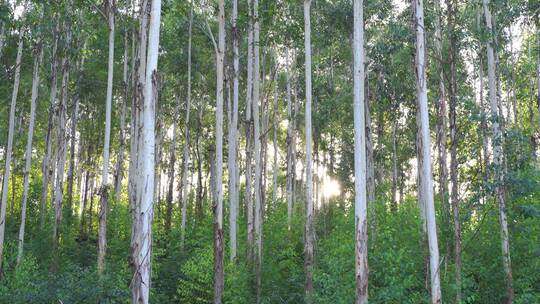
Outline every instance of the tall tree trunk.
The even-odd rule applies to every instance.
[[[83,66],[84,64],[84,56],[81,56],[81,59],[77,66],[76,70],[78,74],[77,81],[77,91],[75,95],[72,100],[74,104],[73,109],[71,122],[70,139],[70,156],[68,172],[67,181],[68,185],[67,186],[68,201],[67,202],[68,220],[71,219],[72,214],[73,210],[73,185],[75,169],[75,143],[79,109],[80,95],[80,90]],[[83,50],[85,47],[83,45]]]
[[[248,40],[247,69],[246,92],[246,119],[245,123],[246,141],[246,167],[245,171],[246,187],[245,200],[247,224],[247,236],[246,253],[248,262],[252,263],[254,258],[253,254],[254,242],[254,214],[252,180],[253,167],[252,162],[254,144],[253,127],[253,117],[252,113],[253,103],[253,78],[254,80],[253,66],[254,62],[253,53],[254,43],[253,45],[254,34],[252,2],[254,0],[248,0]]]
[[[231,22],[232,26],[233,60],[233,95],[232,106],[230,116],[228,146],[228,159],[229,181],[229,209],[230,221],[229,225],[230,233],[230,258],[233,263],[237,258],[237,230],[238,226],[237,222],[239,205],[239,195],[237,185],[237,166],[238,128],[238,112],[239,90],[239,33],[237,25],[238,11],[238,0],[233,0],[232,7],[232,13]]]
[[[1,204],[0,211],[0,274],[3,273],[4,240],[5,236],[5,227],[6,215],[7,199],[10,176],[13,139],[15,120],[15,112],[20,80],[20,73],[23,51],[23,37],[25,29],[20,27],[18,40],[17,55],[15,65],[14,81],[12,95],[9,118],[8,136],[5,154],[5,163],[2,184]]]
[[[189,156],[190,134],[189,122],[190,118],[191,98],[191,64],[192,60],[191,56],[192,48],[192,34],[193,12],[193,0],[191,2],[190,16],[188,40],[188,86],[186,110],[185,127],[185,140],[183,154],[183,165],[181,185],[183,192],[181,196],[182,202],[181,235],[181,244],[184,245],[186,222],[187,224],[187,214],[188,192],[187,178],[189,173]]]
[[[176,144],[177,122],[179,113],[180,103],[180,99],[179,95],[176,95],[176,103],[173,118],[173,127],[171,144],[170,149],[170,156],[168,174],[168,188],[167,192],[166,205],[165,222],[164,226],[167,233],[170,232],[171,227],[171,223],[173,204],[173,200],[174,178],[175,174],[176,152]]]
[[[536,155],[537,145],[535,136],[534,111],[535,96],[534,87],[534,71],[529,77],[529,103],[528,107],[529,113],[529,125],[531,130],[530,139],[531,153],[531,157],[535,162],[537,158]],[[528,42],[528,57],[531,58],[531,46],[532,34],[531,32]],[[538,75],[540,75],[540,54],[537,60],[537,67]],[[540,43],[540,42],[537,38],[537,42]],[[540,86],[538,89],[540,93]]]
[[[365,126],[365,136],[366,162],[366,183],[367,203],[371,212],[375,206],[371,203],[375,201],[375,176],[373,142],[371,123],[370,102],[369,86],[368,79],[364,73],[364,98],[363,106],[364,104]],[[371,217],[370,222],[371,228],[374,228],[375,222],[374,223],[375,217]]]
[[[25,234],[26,216],[26,212],[28,196],[29,180],[30,171],[31,167],[33,134],[34,128],[38,95],[40,80],[40,68],[43,57],[43,47],[41,39],[38,39],[34,52],[34,61],[31,98],[30,114],[30,118],[28,130],[28,136],[25,155],[26,158],[25,163],[25,168],[23,173],[24,177],[23,196],[21,206],[21,222],[18,237],[18,243],[17,266],[20,264],[23,256],[24,238]]]
[[[273,145],[273,175],[272,198],[272,206],[275,207],[277,206],[278,176],[278,141],[277,143],[278,137],[278,122],[279,118],[278,107],[278,86],[277,71],[275,71],[274,88],[273,111]]]
[[[423,4],[423,0],[414,0],[415,23],[416,37],[416,55],[415,59],[416,67],[416,78],[418,117],[420,120],[420,134],[418,144],[420,145],[418,150],[421,167],[418,168],[419,186],[420,199],[422,200],[421,205],[424,206],[429,249],[430,253],[429,257],[431,280],[431,296],[433,304],[437,304],[441,303],[440,275],[439,274],[439,252],[437,240],[437,235],[433,191],[433,181],[431,163],[431,141],[429,127],[429,117],[427,99],[427,88],[426,77],[424,19]]]
[[[101,196],[100,203],[99,223],[98,242],[98,257],[97,264],[98,274],[102,276],[105,266],[105,260],[107,241],[107,220],[109,193],[109,166],[110,144],[111,120],[112,96],[113,92],[114,58],[115,28],[115,5],[114,0],[108,0],[107,5],[108,18],[109,38],[108,74],[106,100],[105,108],[106,112],[104,143],[103,154],[102,179],[102,183],[100,191]]]
[[[366,138],[366,115],[365,110],[369,108],[365,104],[364,88],[365,82],[364,59],[364,39],[363,0],[355,0],[353,6],[354,13],[353,42],[354,67],[353,71],[354,93],[354,155],[355,189],[355,265],[356,287],[356,304],[368,304],[368,240],[367,209],[368,199],[367,195]]]
[[[253,5],[253,55],[254,59],[253,68],[253,95],[252,106],[253,114],[254,134],[253,138],[254,142],[255,173],[254,188],[255,196],[254,217],[255,265],[256,289],[256,304],[261,303],[262,275],[262,196],[261,189],[263,174],[262,169],[261,144],[261,139],[259,106],[261,101],[260,94],[260,25],[258,7],[258,0],[254,0]]]
[[[447,0],[449,40],[449,55],[450,71],[449,94],[450,99],[449,110],[450,138],[451,143],[450,152],[450,177],[452,185],[451,194],[451,202],[453,219],[454,237],[454,253],[456,289],[456,303],[461,303],[461,228],[459,210],[459,204],[458,159],[457,151],[458,145],[457,124],[456,120],[457,110],[457,72],[456,63],[458,54],[455,49],[457,42],[455,23],[456,14],[455,10],[457,9],[454,0]]]
[[[441,18],[442,12],[439,0],[434,0],[435,14],[435,51],[438,64],[437,63],[439,80],[438,87],[438,101],[436,105],[437,111],[437,118],[436,141],[438,153],[439,173],[439,191],[443,216],[443,226],[447,228],[449,224],[448,189],[447,146],[447,125],[446,92],[444,80],[444,60],[442,50],[442,41]]]
[[[488,127],[487,122],[486,107],[484,99],[484,62],[482,54],[483,49],[482,42],[479,41],[478,47],[479,51],[478,53],[479,67],[479,103],[480,111],[482,118],[480,123],[481,129],[482,138],[483,160],[484,171],[483,173],[485,188],[487,184],[489,176],[489,140],[487,132]],[[481,2],[477,8],[476,24],[476,28],[479,33],[482,29],[481,26],[482,12],[483,8]]]
[[[120,137],[114,176],[114,182],[115,202],[118,203],[121,197],[122,183],[124,172],[124,163],[125,153],[124,153],[126,142],[126,116],[129,93],[128,77],[129,47],[128,31],[126,27],[124,30],[124,44],[123,67],[122,90],[122,103],[120,113]]]
[[[498,108],[497,93],[495,57],[493,46],[495,34],[492,27],[492,18],[489,6],[489,0],[482,0],[487,32],[491,35],[486,46],[487,50],[488,70],[488,82],[491,117],[492,143],[494,165],[495,183],[495,194],[499,207],[499,212],[500,228],[503,263],[505,273],[506,289],[506,303],[512,303],[514,295],[510,254],[507,220],[505,191],[503,163],[502,132],[500,128],[500,117]]]
[[[314,291],[313,281],[314,255],[314,240],[315,236],[314,225],[313,186],[313,171],[312,148],[312,125],[311,118],[312,96],[311,67],[311,31],[310,16],[311,0],[304,0],[304,4],[305,58],[305,92],[306,96],[305,113],[305,126],[306,160],[306,220],[305,225],[304,264],[306,273],[305,284],[305,295],[307,303],[312,303]]]
[[[287,97],[287,119],[288,123],[286,143],[287,143],[287,174],[286,178],[287,206],[287,220],[288,230],[291,230],[294,202],[294,182],[295,168],[293,163],[295,150],[293,139],[295,130],[294,129],[294,107],[292,103],[291,75],[290,66],[291,64],[289,54],[289,48],[288,45],[285,49],[286,75]]]
[[[215,145],[216,149],[215,168],[215,193],[213,211],[214,209],[214,299],[213,304],[221,304],[223,300],[224,278],[224,244],[223,221],[223,188],[222,184],[223,180],[222,172],[223,168],[223,99],[224,67],[225,45],[225,7],[224,0],[219,0],[219,13],[218,18],[219,24],[218,43],[216,51],[216,122],[216,133],[215,137],[216,141]]]
[[[62,215],[62,209],[64,181],[64,175],[66,147],[66,114],[68,95],[70,64],[70,56],[67,52],[62,59],[62,77],[60,101],[58,107],[57,150],[56,177],[54,195],[54,209],[55,213],[53,225],[53,236],[51,269],[54,273],[58,268],[58,250],[60,234],[60,226]],[[71,46],[71,40],[72,36],[71,27],[71,18],[73,6],[72,0],[69,0],[67,9],[68,19],[65,24],[66,39],[64,43],[68,50]]]
[[[204,192],[202,164],[203,160],[201,154],[201,141],[200,143],[202,125],[203,105],[201,100],[201,104],[198,106],[197,127],[196,137],[195,144],[195,154],[197,161],[197,189],[196,202],[195,207],[197,216],[199,220],[202,219],[204,211],[203,210],[203,196]]]
[[[155,138],[155,109],[158,88],[157,79],[157,71],[161,10],[161,0],[152,0],[151,4],[148,37],[148,55],[139,57],[146,63],[143,100],[142,107],[142,119],[139,123],[140,131],[138,141],[140,145],[139,150],[138,179],[135,190],[136,200],[131,245],[133,269],[134,273],[131,283],[132,293],[132,302],[145,304],[149,303],[151,264],[153,201],[154,195],[152,186],[147,185],[154,185],[155,169],[154,160]],[[143,0],[143,16],[141,20],[141,42],[146,42],[146,4]],[[145,48],[147,43],[143,43],[140,48]]]
[[[50,99],[50,103],[48,117],[48,123],[46,139],[46,150],[42,164],[42,191],[40,203],[40,229],[44,228],[47,210],[47,203],[49,195],[49,183],[53,176],[51,168],[52,163],[53,145],[54,124],[56,116],[57,75],[58,61],[58,23],[57,23],[53,33],[53,37],[54,43],[51,58],[51,78]]]
[[[398,166],[397,145],[397,141],[398,123],[399,111],[394,121],[392,127],[392,203],[391,207],[393,211],[397,211],[398,201],[397,195],[398,193]]]

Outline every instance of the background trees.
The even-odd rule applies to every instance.
[[[354,254],[357,228],[366,238],[365,229],[356,224],[354,197],[366,186],[368,244],[370,273],[367,288],[372,303],[459,301],[470,303],[534,303],[540,301],[538,261],[540,191],[537,159],[540,41],[538,37],[538,4],[533,1],[482,2],[428,1],[423,3],[424,25],[412,18],[422,2],[355,1],[363,11],[363,21],[355,17],[352,1],[162,1],[115,1],[114,22],[117,38],[109,41],[110,13],[102,1],[74,1],[0,3],[0,103],[0,158],[4,164],[0,235],[4,232],[0,302],[23,303],[122,301],[129,299],[163,303],[303,303],[350,303],[355,301],[356,275]],[[353,31],[364,28],[364,65],[354,58],[361,44]],[[101,185],[114,184],[115,191],[104,208],[100,201]],[[104,145],[107,116],[104,105],[110,96],[110,146]],[[98,246],[107,249],[102,277],[97,276]],[[355,173],[355,159],[366,153],[366,174]],[[102,164],[115,165],[114,181],[101,173]],[[367,148],[353,135],[364,127]],[[365,106],[353,107],[354,96],[363,96]],[[11,108],[17,78],[19,83],[16,104]],[[361,65],[366,75],[352,81]],[[420,214],[417,193],[426,208]],[[105,228],[101,210],[109,210]],[[423,156],[418,167],[416,150]],[[434,254],[436,236],[440,253]],[[358,110],[356,127],[353,108]]]

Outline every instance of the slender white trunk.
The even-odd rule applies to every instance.
[[[166,202],[165,225],[165,231],[169,232],[171,228],[173,201],[174,178],[175,176],[176,150],[176,146],[177,122],[179,113],[180,103],[180,97],[176,94],[176,102],[173,119],[173,127],[171,144],[170,149],[170,155],[168,177],[168,186]]]
[[[148,38],[148,49],[147,56],[140,56],[142,62],[146,62],[145,77],[143,92],[142,119],[139,123],[140,133],[138,134],[140,143],[139,148],[138,179],[135,191],[136,196],[135,205],[135,212],[132,233],[131,249],[134,274],[131,282],[132,294],[132,302],[145,304],[149,303],[151,264],[153,204],[153,187],[155,175],[155,166],[154,162],[155,154],[155,107],[157,96],[157,71],[161,10],[161,0],[152,0],[151,5]],[[141,31],[146,31],[146,22],[142,21]],[[143,0],[143,21],[145,18],[146,8]],[[145,34],[142,34],[141,42],[146,42]],[[147,44],[143,44],[140,48],[145,48]]]
[[[73,212],[73,187],[75,168],[75,143],[77,126],[79,109],[80,95],[80,89],[82,74],[82,70],[84,63],[84,56],[82,56],[80,61],[77,66],[77,71],[78,75],[77,80],[77,92],[73,98],[73,107],[71,121],[70,144],[70,156],[69,163],[67,180],[68,184],[67,186],[68,198],[68,216],[71,217]],[[79,139],[79,146],[81,141]],[[85,47],[83,45],[83,50]]]
[[[293,165],[294,155],[295,151],[293,143],[294,131],[294,127],[293,114],[294,108],[292,104],[291,76],[290,67],[289,47],[285,48],[286,75],[287,97],[287,118],[288,124],[286,144],[287,142],[287,168],[286,185],[287,207],[287,220],[288,230],[291,230],[294,202],[294,179],[295,169]]]
[[[62,78],[60,100],[58,107],[58,116],[57,143],[56,176],[54,195],[54,209],[55,213],[53,225],[53,245],[52,252],[51,270],[56,271],[58,268],[58,250],[60,234],[60,224],[62,216],[62,209],[64,181],[64,175],[66,147],[66,114],[68,94],[69,79],[70,61],[69,54],[66,54],[62,60]],[[71,47],[71,39],[72,35],[71,30],[71,25],[68,20],[65,25],[66,37],[65,44],[66,48]],[[72,0],[68,2],[68,14],[71,14],[71,10],[73,6]]]
[[[275,208],[277,206],[278,170],[278,145],[277,141],[278,131],[278,115],[279,117],[278,108],[278,89],[277,70],[276,75],[274,81],[274,88],[273,111],[273,153],[273,176],[272,199],[272,203]]]
[[[258,10],[258,0],[254,0],[253,5],[253,13],[254,19],[253,32],[253,54],[254,58],[253,75],[253,106],[254,139],[255,177],[254,185],[255,197],[254,220],[255,257],[256,293],[257,304],[261,303],[261,291],[262,253],[262,195],[261,190],[262,180],[261,145],[260,116],[259,112],[260,100],[260,48],[259,44],[260,40],[260,26]]]
[[[0,211],[0,273],[3,273],[3,263],[4,247],[5,229],[6,213],[8,189],[10,177],[11,163],[13,139],[15,120],[15,112],[20,80],[20,70],[22,59],[24,27],[19,30],[17,54],[15,65],[14,82],[12,93],[12,97],[9,115],[9,119],[8,136],[5,154],[5,163],[2,184],[1,204]]]
[[[128,39],[128,32],[127,27],[124,32],[124,47],[123,64],[122,97],[122,101],[120,119],[120,138],[119,147],[117,155],[117,161],[114,174],[115,180],[114,179],[115,202],[119,202],[121,197],[122,183],[124,172],[124,161],[125,155],[124,151],[125,147],[126,127],[126,116],[129,93],[128,76],[128,64],[129,60]]]
[[[233,263],[237,257],[237,222],[239,203],[239,195],[237,185],[237,171],[238,123],[238,111],[239,89],[239,33],[237,25],[238,11],[238,0],[233,0],[232,7],[232,13],[231,22],[232,26],[233,54],[233,95],[232,106],[230,114],[229,134],[228,143],[228,159],[229,181],[229,209],[230,221],[229,225],[230,232],[229,236],[230,240],[230,258]]]
[[[40,77],[40,68],[43,56],[43,49],[41,40],[38,40],[35,47],[32,87],[30,113],[30,118],[28,130],[28,136],[25,155],[26,159],[25,161],[24,178],[23,194],[21,208],[21,221],[18,238],[18,246],[17,265],[19,265],[23,256],[23,251],[25,230],[26,218],[26,209],[28,196],[29,180],[29,175],[31,167],[33,134],[34,129],[36,109]]]
[[[109,181],[109,166],[110,144],[111,120],[111,114],[113,86],[114,64],[115,23],[115,9],[114,0],[109,0],[107,4],[108,14],[109,40],[108,73],[106,98],[105,109],[106,114],[103,156],[101,193],[99,220],[98,245],[98,254],[97,267],[99,275],[102,275],[104,270],[107,241],[107,224]]]
[[[43,229],[45,222],[46,210],[49,193],[49,180],[54,176],[51,173],[51,160],[53,147],[52,143],[53,141],[54,123],[56,115],[55,114],[57,89],[57,76],[58,60],[57,56],[58,42],[58,23],[54,30],[53,37],[54,43],[51,57],[51,78],[50,99],[50,103],[48,119],[48,126],[46,138],[46,153],[45,153],[42,165],[42,191],[40,205],[40,228]]]
[[[495,55],[493,47],[495,34],[492,28],[492,16],[489,7],[489,0],[483,0],[483,7],[487,30],[490,35],[487,45],[488,75],[488,91],[490,103],[490,108],[492,139],[495,182],[495,193],[496,199],[499,205],[499,212],[501,243],[504,270],[506,277],[506,298],[505,303],[512,303],[514,295],[510,254],[508,230],[507,223],[505,189],[504,181],[503,154],[503,150],[502,143],[503,139],[500,124],[500,118],[498,104]]]
[[[311,0],[304,0],[304,28],[305,32],[304,36],[305,40],[305,91],[306,97],[305,112],[305,132],[306,154],[306,210],[305,237],[304,252],[305,256],[304,264],[306,273],[305,288],[305,294],[307,303],[312,303],[314,290],[313,281],[314,240],[315,234],[313,221],[314,219],[313,193],[313,171],[312,148],[312,123],[311,119],[312,97],[311,64],[311,31],[310,16]]]
[[[188,190],[187,179],[189,172],[189,161],[190,133],[189,122],[190,118],[191,98],[191,70],[192,60],[191,56],[192,50],[192,35],[193,13],[193,0],[191,2],[189,29],[188,38],[188,86],[186,110],[185,129],[185,140],[183,152],[183,173],[181,183],[183,193],[181,194],[182,204],[181,233],[181,244],[184,245],[186,222],[187,224],[187,206],[189,193]]]
[[[441,17],[441,9],[439,0],[434,0],[435,14],[435,50],[438,62],[438,70],[439,84],[437,109],[438,113],[437,126],[437,141],[438,151],[439,173],[439,188],[444,221],[448,224],[448,219],[449,209],[447,199],[448,193],[447,176],[448,178],[447,157],[447,144],[446,95],[446,91],[444,81],[444,74],[442,48]]]
[[[254,220],[253,216],[254,210],[252,195],[252,175],[253,167],[252,163],[253,151],[253,144],[254,138],[252,133],[253,131],[253,117],[252,113],[253,103],[253,81],[254,77],[253,68],[254,61],[253,54],[253,21],[252,0],[248,0],[248,41],[247,68],[246,91],[246,118],[245,122],[246,142],[246,167],[245,171],[246,187],[245,199],[247,224],[247,241],[246,248],[248,261],[252,262],[253,258],[254,236]]]
[[[219,24],[218,43],[216,51],[216,139],[215,147],[216,149],[214,189],[215,187],[214,205],[213,207],[214,213],[214,304],[221,304],[223,300],[224,278],[224,244],[223,221],[223,164],[223,98],[225,43],[225,5],[224,0],[219,0],[219,13],[218,18]]]
[[[423,4],[423,0],[414,0],[415,10],[416,50],[416,77],[418,116],[420,120],[420,139],[418,142],[420,145],[418,158],[421,159],[421,167],[418,168],[419,172],[420,187],[418,191],[423,202],[420,204],[424,207],[426,222],[426,226],[428,238],[431,281],[431,296],[433,304],[441,303],[441,295],[439,269],[439,253],[437,237],[433,191],[433,180],[431,162],[431,142],[429,126],[429,120],[426,77],[424,19]]]
[[[368,304],[368,272],[367,247],[368,236],[367,231],[368,227],[367,222],[367,198],[366,175],[367,171],[366,162],[366,135],[364,83],[365,80],[364,59],[363,0],[354,0],[354,27],[353,40],[354,68],[353,72],[354,90],[354,154],[355,188],[355,252],[356,286],[356,304]]]

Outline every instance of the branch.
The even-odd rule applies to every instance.
[[[211,39],[212,42],[216,53],[219,51],[216,41],[210,26],[207,19],[205,17],[205,24],[207,28],[208,34]]]

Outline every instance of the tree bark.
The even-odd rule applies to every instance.
[[[354,93],[354,155],[355,189],[355,266],[356,288],[356,304],[368,304],[368,242],[367,208],[368,200],[367,194],[366,127],[366,103],[364,93],[365,77],[364,39],[363,0],[355,0],[353,6],[354,13],[353,44],[354,67],[353,71]]]
[[[15,121],[15,112],[20,80],[20,73],[23,51],[23,36],[26,29],[22,28],[19,31],[17,53],[15,65],[14,80],[10,110],[9,119],[8,135],[5,156],[5,163],[2,184],[1,204],[0,211],[0,274],[3,273],[4,240],[5,236],[5,227],[6,215],[7,199],[10,176],[13,141],[13,137]]]
[[[447,125],[446,92],[444,80],[444,60],[442,52],[441,14],[442,14],[439,0],[434,0],[435,14],[435,53],[438,63],[438,74],[439,80],[437,111],[437,135],[436,140],[438,151],[439,173],[439,191],[443,216],[443,226],[447,227],[449,223],[448,219],[449,215],[448,198],[448,187],[447,148]]]
[[[108,18],[109,38],[108,74],[106,100],[105,108],[106,112],[105,129],[103,154],[102,181],[100,192],[101,196],[100,203],[99,223],[98,244],[98,257],[97,264],[98,274],[102,276],[105,266],[105,260],[107,241],[107,220],[109,193],[109,166],[110,144],[111,120],[112,97],[114,68],[114,54],[115,32],[115,5],[114,0],[108,0],[107,5]]]
[[[18,242],[17,267],[20,263],[23,256],[24,238],[25,234],[26,216],[29,182],[29,176],[31,167],[32,153],[32,148],[36,110],[40,80],[40,68],[43,57],[43,47],[41,39],[38,39],[34,52],[34,61],[31,98],[30,114],[30,118],[28,130],[28,136],[25,155],[26,158],[25,163],[25,168],[23,173],[24,177],[23,196],[21,206],[21,222],[18,237]]]
[[[397,141],[398,123],[399,111],[394,119],[392,127],[392,205],[391,207],[393,211],[397,211],[398,201],[397,195],[398,193],[398,182],[399,184],[398,175],[398,166],[397,145]]]
[[[161,10],[161,0],[152,0],[151,4],[148,37],[148,49],[147,56],[143,56],[139,53],[140,59],[146,62],[145,78],[143,87],[142,119],[139,123],[140,131],[138,140],[140,144],[139,149],[138,180],[135,189],[136,198],[134,206],[135,212],[132,233],[131,250],[132,254],[133,278],[131,283],[132,295],[132,302],[145,304],[149,303],[151,264],[153,201],[154,196],[153,187],[155,175],[154,160],[155,138],[155,107],[157,96],[157,71]],[[141,35],[140,42],[146,42],[146,3],[142,0]],[[147,43],[142,43],[140,48],[145,48]]]
[[[76,70],[78,74],[77,81],[77,91],[73,99],[73,109],[71,121],[70,140],[70,156],[68,172],[67,181],[68,185],[67,186],[68,199],[67,203],[68,217],[68,221],[71,217],[73,212],[73,187],[75,168],[75,143],[79,109],[80,95],[80,88],[81,84],[82,72],[84,64],[84,56],[81,56],[81,59],[77,66]]]
[[[291,75],[290,66],[289,48],[288,45],[285,49],[286,75],[287,97],[287,119],[288,123],[286,143],[287,143],[287,174],[286,178],[287,198],[287,224],[289,232],[291,229],[294,204],[294,179],[295,175],[294,158],[295,148],[293,139],[295,130],[294,129],[294,106],[292,102]]]
[[[278,137],[278,122],[279,118],[278,107],[278,86],[277,71],[275,71],[274,88],[273,111],[273,138],[272,136],[273,142],[273,175],[272,198],[272,206],[275,207],[277,206],[278,176],[278,141],[277,143]]]
[[[246,141],[246,167],[245,171],[246,187],[245,199],[247,224],[247,235],[246,254],[249,263],[252,263],[254,258],[253,254],[254,242],[254,214],[252,180],[253,167],[252,162],[254,144],[253,127],[253,117],[252,113],[253,103],[253,81],[254,77],[253,68],[254,61],[253,54],[253,50],[254,46],[253,42],[254,36],[252,2],[254,0],[248,0],[248,43],[246,91],[246,119],[245,123]]]
[[[253,5],[253,55],[254,59],[253,68],[253,98],[252,103],[253,111],[254,137],[253,135],[254,145],[255,171],[254,189],[255,195],[254,218],[255,264],[256,290],[256,304],[261,303],[262,279],[262,214],[263,210],[261,189],[263,174],[262,169],[261,144],[261,139],[259,106],[261,101],[260,94],[260,28],[258,6],[258,0],[254,0]]]
[[[461,228],[459,210],[459,202],[458,159],[457,151],[458,145],[457,124],[456,120],[457,110],[457,72],[456,63],[458,54],[455,48],[458,43],[455,30],[456,6],[454,0],[447,0],[449,40],[449,55],[450,71],[449,94],[450,99],[449,110],[450,138],[451,143],[450,152],[450,177],[452,186],[451,193],[451,202],[453,218],[454,238],[454,251],[456,294],[456,303],[461,303]]]
[[[229,181],[229,213],[230,217],[229,221],[230,231],[230,256],[231,262],[235,262],[237,258],[237,230],[238,226],[237,222],[239,205],[239,195],[237,185],[237,166],[238,128],[238,112],[239,90],[239,33],[237,25],[238,11],[238,0],[233,0],[232,7],[232,13],[231,22],[232,26],[233,54],[233,97],[230,117],[228,145],[228,159]]]
[[[173,203],[174,175],[175,176],[176,150],[176,143],[177,123],[179,112],[180,103],[180,99],[179,95],[176,95],[176,103],[173,118],[173,127],[171,144],[170,149],[170,155],[168,177],[168,188],[166,202],[165,224],[164,227],[166,232],[169,233],[171,228],[171,223]]]
[[[62,215],[62,211],[64,180],[64,175],[66,152],[66,114],[68,95],[70,64],[70,58],[69,54],[65,54],[62,60],[62,73],[61,94],[57,112],[58,114],[57,144],[56,177],[54,195],[54,209],[55,213],[53,225],[53,239],[52,250],[51,271],[56,272],[58,268],[58,250],[60,234],[60,227]],[[71,20],[67,20],[65,24],[66,39],[64,43],[68,50],[71,46],[71,40],[72,36],[71,27]],[[68,1],[68,18],[70,19],[72,14],[73,4],[72,0]]]
[[[492,26],[492,16],[489,7],[489,0],[483,0],[483,6],[484,14],[487,30],[490,35],[490,37],[486,46],[487,50],[488,70],[488,82],[491,118],[492,142],[493,155],[495,180],[495,194],[499,207],[500,232],[501,236],[501,245],[506,285],[506,298],[505,303],[512,303],[514,295],[511,263],[510,254],[506,206],[503,161],[502,132],[500,128],[500,118],[497,99],[496,68],[494,49],[494,32]]]
[[[191,56],[192,48],[192,34],[193,12],[193,1],[191,1],[190,18],[188,40],[188,78],[187,103],[186,107],[185,130],[185,140],[183,154],[183,165],[181,185],[183,192],[181,196],[182,202],[181,234],[181,244],[184,245],[185,233],[185,229],[187,221],[187,214],[188,192],[187,178],[189,173],[189,156],[190,134],[189,122],[190,118],[191,98],[191,70],[192,60]]]
[[[437,240],[437,235],[433,191],[433,182],[430,151],[431,147],[431,141],[429,127],[429,117],[427,99],[427,88],[426,77],[424,19],[423,4],[423,0],[414,0],[415,23],[416,39],[416,55],[415,59],[416,67],[416,78],[418,117],[420,120],[419,140],[418,157],[421,165],[418,169],[421,204],[424,207],[425,213],[427,233],[428,237],[431,286],[431,296],[433,304],[438,304],[442,302],[441,297],[439,267],[439,252]]]
[[[223,300],[224,278],[224,244],[223,221],[223,178],[222,174],[223,166],[223,99],[224,67],[225,45],[225,7],[224,0],[219,0],[219,11],[218,20],[219,24],[218,43],[216,51],[216,122],[216,141],[215,145],[216,149],[215,170],[215,193],[213,211],[214,209],[214,299],[213,304],[221,304]]]
[[[314,219],[313,193],[313,171],[312,148],[312,125],[311,118],[312,96],[311,67],[311,31],[310,16],[311,0],[304,0],[304,12],[305,66],[305,84],[306,88],[305,92],[306,96],[305,115],[306,171],[306,220],[305,224],[304,265],[306,273],[305,284],[305,295],[307,304],[313,302],[314,289],[313,282],[314,242],[315,234],[313,221]]]
[[[58,50],[58,23],[57,23],[53,33],[53,37],[54,43],[51,57],[51,78],[50,99],[50,103],[48,119],[48,125],[46,139],[46,150],[42,164],[42,191],[40,203],[40,229],[44,228],[47,210],[47,202],[49,194],[49,182],[53,177],[51,165],[52,152],[53,148],[52,141],[53,143],[54,124],[56,117],[56,104],[57,86]]]
[[[128,73],[129,54],[128,45],[129,40],[127,27],[124,31],[124,43],[123,68],[122,91],[122,102],[120,116],[120,137],[114,176],[114,183],[115,201],[116,203],[120,202],[122,186],[122,182],[124,174],[124,163],[125,153],[124,153],[126,142],[126,115],[129,96]]]

